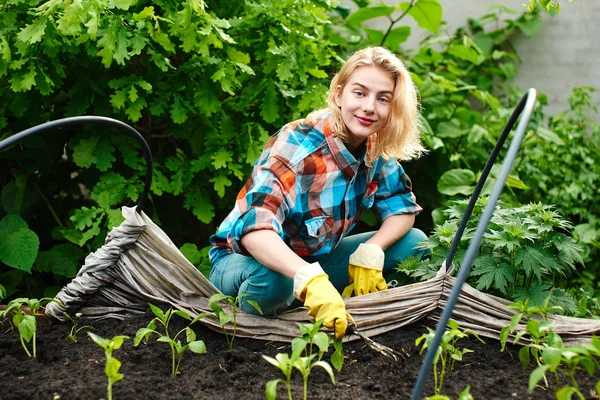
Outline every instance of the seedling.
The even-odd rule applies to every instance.
[[[72,324],[72,327],[70,332],[65,339],[76,343],[77,339],[76,335],[83,329],[94,330],[94,329],[91,325],[87,325],[78,327],[78,323],[83,313],[76,313],[74,317],[73,317],[65,311],[63,314]]]
[[[445,331],[435,356],[433,364],[434,386],[435,394],[440,395],[443,385],[444,379],[446,372],[451,372],[454,368],[455,361],[462,361],[464,355],[473,351],[465,348],[461,349],[455,346],[458,340],[472,335],[483,343],[485,343],[476,333],[469,329],[461,330],[456,320],[450,319],[448,323],[449,329]],[[435,331],[428,327],[428,332],[415,340],[417,346],[424,341],[420,353],[422,354],[431,344],[435,335]],[[441,367],[438,371],[438,365],[441,361]]]
[[[581,345],[569,346],[564,345],[560,336],[550,330],[546,343],[529,345],[539,350],[541,357],[541,364],[530,373],[528,389],[530,394],[533,391],[541,379],[546,379],[546,373],[549,372],[553,374],[555,378],[555,390],[556,398],[560,400],[565,399],[571,399],[574,394],[578,399],[584,400],[585,396],[581,392],[578,384],[576,380],[575,375],[578,370],[584,370],[592,377],[596,370],[600,370],[600,338],[593,336],[591,343]],[[566,375],[572,384],[560,388],[559,374]]]
[[[112,400],[112,385],[124,378],[124,374],[118,372],[122,364],[120,361],[112,356],[112,352],[119,349],[125,340],[130,338],[127,336],[116,336],[110,339],[106,339],[89,331],[87,333],[94,342],[105,350],[106,361],[105,368],[105,373],[108,379],[107,390],[107,400]]]
[[[523,336],[527,335],[532,342],[522,347],[519,352],[519,359],[524,370],[529,366],[531,358],[535,360],[538,367],[542,365],[540,354],[539,346],[543,346],[547,341],[548,336],[551,332],[552,321],[548,321],[548,316],[551,311],[563,310],[558,306],[549,307],[550,295],[545,300],[542,306],[529,307],[528,300],[514,302],[508,307],[520,311],[511,318],[511,324],[501,329],[500,333],[501,351],[504,351],[509,335],[513,334],[514,338],[513,342],[517,343]],[[519,324],[522,320],[524,316],[527,321],[525,330],[517,330]],[[541,319],[535,319],[531,317],[538,315]]]
[[[37,317],[44,315],[38,312],[43,305],[51,301],[59,302],[51,298],[34,299],[22,298],[18,298],[9,302],[6,309],[0,313],[0,318],[6,318],[12,314],[12,323],[18,329],[22,346],[29,357],[36,357],[36,345]],[[30,352],[26,345],[31,342],[32,344],[32,351]],[[29,312],[26,312],[25,307],[29,307]]]
[[[150,307],[155,316],[146,327],[138,330],[134,339],[134,346],[138,346],[143,339],[147,344],[149,337],[153,334],[159,335],[157,341],[168,343],[171,349],[172,357],[172,364],[171,375],[174,376],[179,373],[179,368],[184,352],[188,349],[194,353],[199,354],[203,354],[207,352],[205,344],[202,340],[196,340],[196,334],[190,326],[203,318],[211,314],[203,313],[192,319],[190,315],[183,311],[170,308],[164,313],[159,307],[149,304]],[[177,315],[187,320],[191,321],[188,325],[172,337],[169,335],[169,323],[173,315]],[[164,329],[164,334],[161,334],[156,328],[156,321],[161,323]],[[183,345],[181,340],[176,339],[185,332],[187,344]]]
[[[319,348],[318,359],[320,361],[322,357],[329,349],[330,341],[333,336],[330,336],[320,330],[323,320],[319,320],[312,323],[297,323],[301,336],[293,339],[292,342],[292,348],[303,348],[304,354],[306,357],[313,355],[313,344]],[[331,357],[331,363],[338,372],[342,369],[344,360],[343,356],[342,341],[343,340],[334,338],[333,341],[335,350]]]
[[[288,400],[292,400],[291,387],[291,375],[294,368],[301,372],[303,379],[303,399],[307,400],[308,384],[308,379],[313,368],[318,366],[326,370],[331,378],[333,384],[335,385],[335,379],[333,371],[330,365],[326,362],[321,360],[323,356],[328,350],[330,342],[329,336],[323,332],[319,332],[319,329],[322,324],[322,319],[312,324],[298,324],[302,336],[292,339],[292,355],[281,353],[277,354],[275,359],[262,354],[265,360],[281,370],[284,375],[285,379],[277,379],[267,382],[265,392],[268,400],[272,400],[276,399],[277,391],[277,384],[284,383],[288,393]],[[333,343],[337,351],[332,356],[332,363],[334,363],[334,356],[337,352],[336,362],[339,366],[338,370],[342,369],[343,357],[341,345],[341,340]],[[313,354],[313,342],[317,346],[318,352]],[[305,353],[304,357],[300,356]]]
[[[237,330],[237,316],[243,303],[248,303],[258,311],[262,315],[262,311],[259,305],[254,300],[241,300],[245,297],[250,295],[248,294],[241,294],[236,297],[220,294],[215,294],[209,298],[209,305],[215,314],[214,317],[218,320],[222,330],[226,337],[229,349],[232,349]],[[232,313],[231,315],[226,312],[217,303],[220,301],[224,301],[231,307]],[[233,324],[233,330],[230,336],[225,327],[231,320]]]

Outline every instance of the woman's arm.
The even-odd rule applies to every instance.
[[[392,215],[386,218],[381,225],[378,231],[368,240],[364,243],[378,244],[384,251],[390,246],[396,242],[401,238],[413,227],[415,220],[415,214],[403,214],[401,215]]]
[[[293,280],[297,270],[308,263],[300,257],[289,248],[277,233],[271,230],[254,230],[241,237],[241,243],[250,254],[258,261],[270,269],[280,273]]]

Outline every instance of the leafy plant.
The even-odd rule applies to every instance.
[[[106,358],[105,373],[108,379],[107,390],[107,400],[112,400],[112,385],[124,378],[124,374],[118,372],[121,366],[120,361],[112,356],[113,351],[118,350],[125,340],[130,338],[127,336],[114,336],[113,338],[107,339],[88,331],[87,333],[96,344],[104,349]]]
[[[78,327],[78,323],[83,313],[76,313],[74,317],[64,311],[64,316],[72,323],[72,327],[70,332],[65,339],[71,341],[75,343],[77,342],[77,335],[82,329],[95,330],[91,325],[79,326]]]
[[[524,370],[529,366],[531,358],[535,360],[538,366],[543,365],[539,356],[539,346],[547,343],[548,337],[551,333],[552,322],[548,320],[548,315],[553,311],[561,311],[561,308],[557,306],[550,306],[549,303],[551,298],[549,295],[541,306],[529,306],[528,300],[514,302],[509,307],[518,311],[511,319],[509,326],[503,327],[500,332],[501,351],[503,351],[510,335],[514,335],[514,344],[524,337],[528,338],[530,342],[522,347],[519,352],[519,359]],[[518,330],[519,325],[524,316],[527,322],[525,328]],[[537,319],[533,318],[537,315]]]
[[[77,115],[101,115],[115,118],[135,126],[149,142],[154,159],[153,183],[148,203],[149,215],[173,236],[175,243],[197,245],[186,254],[187,258],[201,258],[201,266],[207,265],[203,251],[209,238],[231,206],[228,199],[236,194],[269,135],[298,114],[304,114],[324,105],[329,73],[336,56],[324,33],[334,1],[250,2],[187,1],[78,1],[35,0],[3,2],[0,8],[0,88],[7,99],[0,104],[0,140],[39,123]],[[135,204],[142,190],[144,167],[137,142],[114,131],[87,125],[77,129],[65,129],[26,140],[0,153],[1,219],[20,220],[19,225],[0,223],[0,277],[10,295],[18,290],[42,292],[46,285],[60,286],[75,275],[81,258],[103,244],[107,231],[121,222],[120,206]],[[6,247],[16,250],[11,257]]]
[[[591,377],[600,366],[600,338],[593,336],[590,344],[570,346],[565,346],[560,336],[552,331],[553,322],[548,320],[548,315],[558,307],[549,307],[549,297],[541,307],[537,306],[532,307],[528,306],[527,301],[514,303],[510,307],[518,311],[512,318],[510,325],[503,328],[499,334],[503,352],[510,334],[514,336],[514,344],[524,337],[531,340],[519,350],[519,359],[524,370],[528,367],[532,358],[536,361],[536,367],[531,373],[529,378],[528,391],[531,393],[539,383],[543,379],[548,388],[547,372],[551,373],[555,379],[555,392],[557,400],[571,399],[574,394],[580,399],[585,399],[576,380],[575,373],[579,370],[585,370]],[[561,386],[559,378],[560,373],[568,378],[571,385]],[[527,319],[526,329],[518,329],[523,318]]]
[[[490,292],[515,300],[529,300],[529,304],[533,306],[542,305],[545,299],[551,294],[550,304],[559,306],[567,312],[574,313],[577,309],[576,303],[566,291],[556,288],[564,285],[576,269],[576,264],[581,263],[580,248],[567,233],[571,227],[570,223],[559,215],[552,206],[534,203],[518,207],[507,207],[503,202],[499,202],[480,245],[468,282],[478,289]],[[445,223],[437,226],[433,234],[419,244],[419,248],[430,251],[431,258],[423,262],[416,262],[412,259],[398,265],[398,270],[418,279],[428,279],[434,276],[445,259],[467,205],[467,200],[456,200],[443,212],[450,217]],[[469,243],[472,238],[486,202],[488,198],[479,198],[463,235],[453,263],[459,268]]]
[[[314,354],[313,349],[313,345],[316,345],[318,349],[317,356],[317,360],[321,360],[324,354],[328,352],[331,341],[333,341],[334,346],[334,350],[330,360],[336,370],[341,371],[344,361],[342,340],[329,335],[324,332],[320,331],[323,320],[319,320],[312,323],[297,323],[300,331],[300,336],[293,339],[292,342],[292,349],[298,349],[303,348],[305,357],[309,357]]]
[[[153,304],[149,304],[150,308],[156,317],[151,320],[147,327],[138,329],[134,341],[134,346],[138,346],[143,341],[147,343],[151,334],[156,334],[158,337],[157,341],[169,344],[171,349],[172,361],[171,376],[176,376],[179,372],[180,365],[184,352],[188,349],[194,353],[199,354],[203,354],[207,351],[204,341],[196,339],[196,334],[190,326],[210,314],[202,313],[192,319],[190,315],[183,311],[170,308],[165,312]],[[172,337],[169,332],[169,325],[173,315],[177,315],[187,320],[191,321],[186,327],[182,329]],[[157,330],[156,322],[158,322],[163,326],[164,334]],[[186,342],[185,346],[178,337],[185,332]]]
[[[582,394],[575,375],[578,370],[585,370],[591,378],[596,370],[600,370],[600,339],[594,335],[590,343],[572,346],[565,346],[562,341],[559,335],[550,330],[546,342],[541,344],[532,344],[541,354],[542,364],[532,371],[529,379],[528,390],[530,394],[542,379],[546,380],[546,374],[551,373],[555,379],[555,393],[557,400],[571,399],[574,394],[581,400],[585,400],[586,397]],[[571,385],[561,386],[559,378],[561,374],[567,376]]]
[[[230,350],[232,349],[237,329],[237,316],[240,310],[240,308],[245,302],[253,307],[262,315],[262,311],[259,305],[254,300],[241,300],[249,294],[241,294],[235,297],[222,294],[214,294],[209,299],[209,305],[214,312],[214,316],[218,321],[225,336]],[[229,314],[217,303],[221,301],[225,301],[231,309],[231,314]],[[230,322],[232,322],[233,328],[231,334],[226,330],[226,325]]]
[[[12,322],[19,332],[21,345],[29,357],[36,357],[36,345],[37,319],[45,314],[38,312],[43,305],[51,301],[59,302],[51,298],[34,299],[22,298],[18,298],[8,302],[6,309],[0,312],[0,318],[7,318],[12,315]],[[32,351],[30,352],[26,345],[31,342],[32,344]]]
[[[335,379],[333,371],[330,365],[326,362],[322,360],[323,355],[328,351],[330,342],[330,336],[323,332],[318,332],[323,322],[318,321],[312,324],[298,324],[300,331],[300,336],[293,339],[291,344],[292,350],[291,356],[284,353],[277,354],[275,358],[264,355],[262,355],[265,360],[281,370],[285,379],[277,379],[267,382],[265,389],[267,399],[272,400],[276,398],[277,394],[277,386],[280,382],[285,384],[288,394],[288,399],[292,400],[291,385],[291,375],[294,368],[300,372],[303,378],[303,398],[307,400],[308,384],[308,379],[313,368],[318,366],[324,369],[329,375],[334,385]],[[340,354],[343,362],[343,355],[341,355],[341,342],[340,340],[335,353]],[[313,353],[313,343],[318,348],[318,352]],[[336,356],[336,363],[339,363],[339,356]],[[341,363],[337,369],[341,370]],[[334,361],[334,356],[332,356],[332,364]]]
[[[434,389],[436,395],[440,395],[442,391],[445,374],[453,370],[455,361],[462,361],[464,355],[474,351],[465,348],[461,349],[456,346],[458,340],[471,336],[473,336],[483,343],[485,343],[476,333],[469,329],[461,330],[458,323],[451,318],[448,323],[448,328],[444,333],[440,345],[437,350],[433,362]],[[428,328],[428,333],[423,335],[416,339],[415,344],[418,346],[422,341],[421,354],[430,347],[435,335],[435,330]],[[467,388],[467,393],[470,391]]]

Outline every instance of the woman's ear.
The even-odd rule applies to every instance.
[[[334,99],[336,105],[341,108],[341,96],[343,88],[342,85],[338,85],[335,90]]]

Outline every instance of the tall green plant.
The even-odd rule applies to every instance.
[[[547,297],[551,294],[551,304],[560,306],[569,313],[575,313],[578,307],[570,295],[560,288],[572,276],[577,264],[581,263],[580,248],[568,234],[571,227],[570,223],[559,215],[553,207],[537,203],[511,208],[500,202],[496,208],[481,242],[470,273],[468,282],[478,289],[494,293],[515,300],[528,300],[531,305],[541,305]],[[397,269],[417,279],[428,279],[434,276],[446,258],[460,222],[466,209],[467,200],[453,201],[445,211],[449,218],[445,223],[436,227],[434,234],[419,244],[420,248],[431,252],[431,258],[423,262],[419,262],[409,259],[400,263]],[[488,198],[479,198],[461,240],[453,263],[459,268],[483,211]]]
[[[13,1],[0,3],[0,91],[4,100],[0,104],[0,139],[33,125],[62,117],[91,114],[114,117],[135,126],[150,144],[155,160],[150,198],[146,211],[181,243],[203,244],[185,255],[196,259],[218,223],[230,209],[231,201],[271,132],[298,115],[324,105],[327,78],[334,53],[323,33],[334,1],[285,0],[241,1],[188,0],[179,2],[139,0]],[[74,276],[83,256],[101,245],[107,230],[121,222],[120,205],[133,205],[142,191],[144,168],[137,143],[122,134],[92,125],[59,131],[32,138],[0,153],[0,181],[2,204],[0,211],[0,277],[10,296],[22,287],[38,293],[49,285],[58,286]]]

